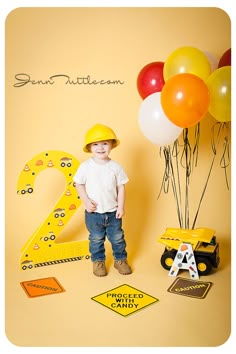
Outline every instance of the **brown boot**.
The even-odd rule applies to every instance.
[[[107,274],[106,268],[105,266],[105,262],[103,261],[95,261],[97,262],[93,262],[93,274],[99,277],[106,276]]]
[[[128,264],[127,260],[115,260],[114,265],[114,267],[118,270],[120,274],[125,275],[131,274],[132,272],[132,271],[129,265]]]

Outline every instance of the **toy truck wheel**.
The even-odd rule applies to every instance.
[[[196,262],[199,275],[206,275],[210,273],[212,268],[211,262],[206,258],[202,257],[196,257]]]
[[[167,251],[162,254],[161,259],[160,261],[163,268],[167,270],[170,270],[174,261],[176,253],[176,251]]]

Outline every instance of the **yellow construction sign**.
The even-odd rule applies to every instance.
[[[92,301],[93,300],[101,304],[115,312],[125,317],[147,307],[148,306],[155,303],[160,300],[146,293],[135,288],[131,286],[125,284],[120,286],[103,293],[99,295],[92,297]]]
[[[85,259],[90,259],[89,253],[88,240],[75,241],[71,242],[59,243],[55,242],[60,234],[80,205],[81,201],[79,197],[73,181],[73,177],[79,165],[79,161],[75,157],[68,153],[61,151],[46,151],[37,155],[25,164],[19,176],[17,186],[17,193],[20,195],[25,195],[33,193],[35,180],[41,171],[45,169],[56,168],[64,174],[65,180],[65,188],[60,198],[52,210],[43,222],[29,238],[23,247],[20,262],[20,268],[24,270],[53,264],[57,264]]]

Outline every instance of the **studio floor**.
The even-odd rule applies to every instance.
[[[213,347],[223,345],[230,337],[231,307],[230,246],[225,244],[221,244],[221,262],[219,268],[207,276],[200,276],[199,281],[213,283],[205,298],[195,298],[174,293],[167,291],[177,278],[169,276],[167,271],[160,265],[160,258],[162,251],[162,245],[155,242],[146,252],[141,254],[137,257],[129,256],[133,271],[131,275],[121,275],[114,269],[110,246],[106,243],[108,276],[99,278],[93,275],[90,259],[55,265],[45,266],[24,271],[18,270],[17,257],[11,259],[15,264],[15,268],[11,266],[11,270],[6,279],[6,334],[9,340],[16,346],[31,347],[165,347]],[[91,298],[123,285],[127,285],[158,300],[127,316],[123,316],[110,308],[95,301]],[[43,296],[29,297],[20,283],[51,277],[56,278],[64,290],[63,292]],[[186,279],[190,279],[188,271],[180,271],[178,277]]]

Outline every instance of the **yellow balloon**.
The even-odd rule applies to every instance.
[[[206,80],[211,73],[211,66],[209,61],[207,57],[203,52],[196,48],[187,46],[186,47],[182,47],[175,50],[167,59],[164,65],[163,74],[165,81],[166,81],[171,77],[177,74],[186,73],[194,74],[199,77],[204,81]]]
[[[231,66],[225,66],[216,70],[211,74],[206,82],[210,93],[210,103],[208,109],[209,113],[217,120],[221,122],[227,122],[231,120]]]

